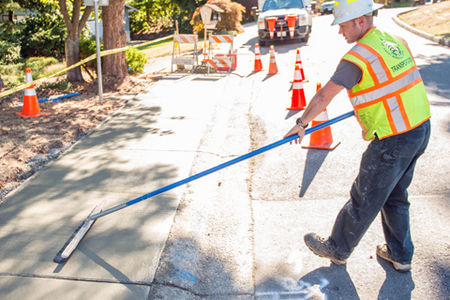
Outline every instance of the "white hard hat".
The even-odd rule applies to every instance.
[[[374,3],[373,0],[336,0],[334,5],[333,14],[335,18],[332,25],[336,25],[359,17],[370,13],[384,6],[382,4]]]

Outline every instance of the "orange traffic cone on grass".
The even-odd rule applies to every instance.
[[[302,146],[302,148],[307,148],[329,150],[333,150],[341,143],[339,142],[335,143],[334,144],[330,125],[320,130],[310,133],[310,142],[309,146]],[[324,122],[329,120],[326,108],[312,121],[312,127],[316,126]],[[317,85],[317,91],[321,89],[321,85],[319,82]]]
[[[305,109],[306,105],[306,102],[305,95],[301,78],[300,65],[296,64],[294,75],[294,80],[292,90],[291,107],[287,108],[289,110],[301,110]]]
[[[275,52],[274,47],[272,44],[270,47],[270,61],[268,74],[274,74],[278,73],[278,70],[275,57]]]
[[[28,118],[28,117],[32,118],[40,116],[46,115],[45,113],[41,113],[40,110],[37,97],[36,92],[34,88],[34,85],[31,85],[25,89],[24,94],[23,105],[22,112],[16,112],[16,114],[22,117]],[[26,83],[29,83],[33,81],[32,79],[31,70],[28,66],[26,69]]]
[[[260,53],[259,45],[257,42],[255,45],[255,57],[254,68],[253,72],[258,72],[262,70],[262,65]]]

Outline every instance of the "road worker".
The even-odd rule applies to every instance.
[[[381,5],[369,0],[340,0],[335,2],[333,25],[339,25],[339,31],[349,44],[357,43],[342,58],[330,80],[313,97],[301,117],[297,119],[296,124],[284,137],[298,134],[297,144],[303,139],[307,125],[322,111],[341,90],[346,89],[362,131],[363,138],[370,142],[361,159],[359,173],[351,188],[349,201],[343,206],[336,219],[329,238],[323,238],[314,233],[305,234],[304,240],[309,249],[316,255],[330,259],[334,264],[344,264],[380,211],[385,243],[376,247],[377,256],[393,265],[394,269],[401,272],[410,272],[414,248],[410,231],[409,203],[407,189],[411,182],[417,159],[425,152],[430,135],[430,110],[422,79],[409,48],[404,40],[377,29],[373,24],[373,19]]]

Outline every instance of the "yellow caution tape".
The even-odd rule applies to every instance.
[[[40,82],[46,79],[62,74],[71,69],[75,68],[92,60],[96,59],[97,54],[93,54],[88,57],[82,60],[77,63],[65,68],[50,75],[46,77],[41,78],[28,83],[23,84],[19,86],[12,88],[0,93],[0,99],[4,97],[26,88],[32,85]],[[115,49],[105,50],[100,52],[100,57],[101,57],[125,51],[128,49],[145,46],[156,43],[168,39],[173,38],[173,34],[159,39],[154,40],[144,43]]]

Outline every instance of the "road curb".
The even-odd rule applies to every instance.
[[[450,47],[450,39],[440,38],[427,33],[410,26],[402,21],[396,16],[392,17],[393,21],[398,25],[409,31],[414,33],[424,38],[431,40],[444,46]]]

